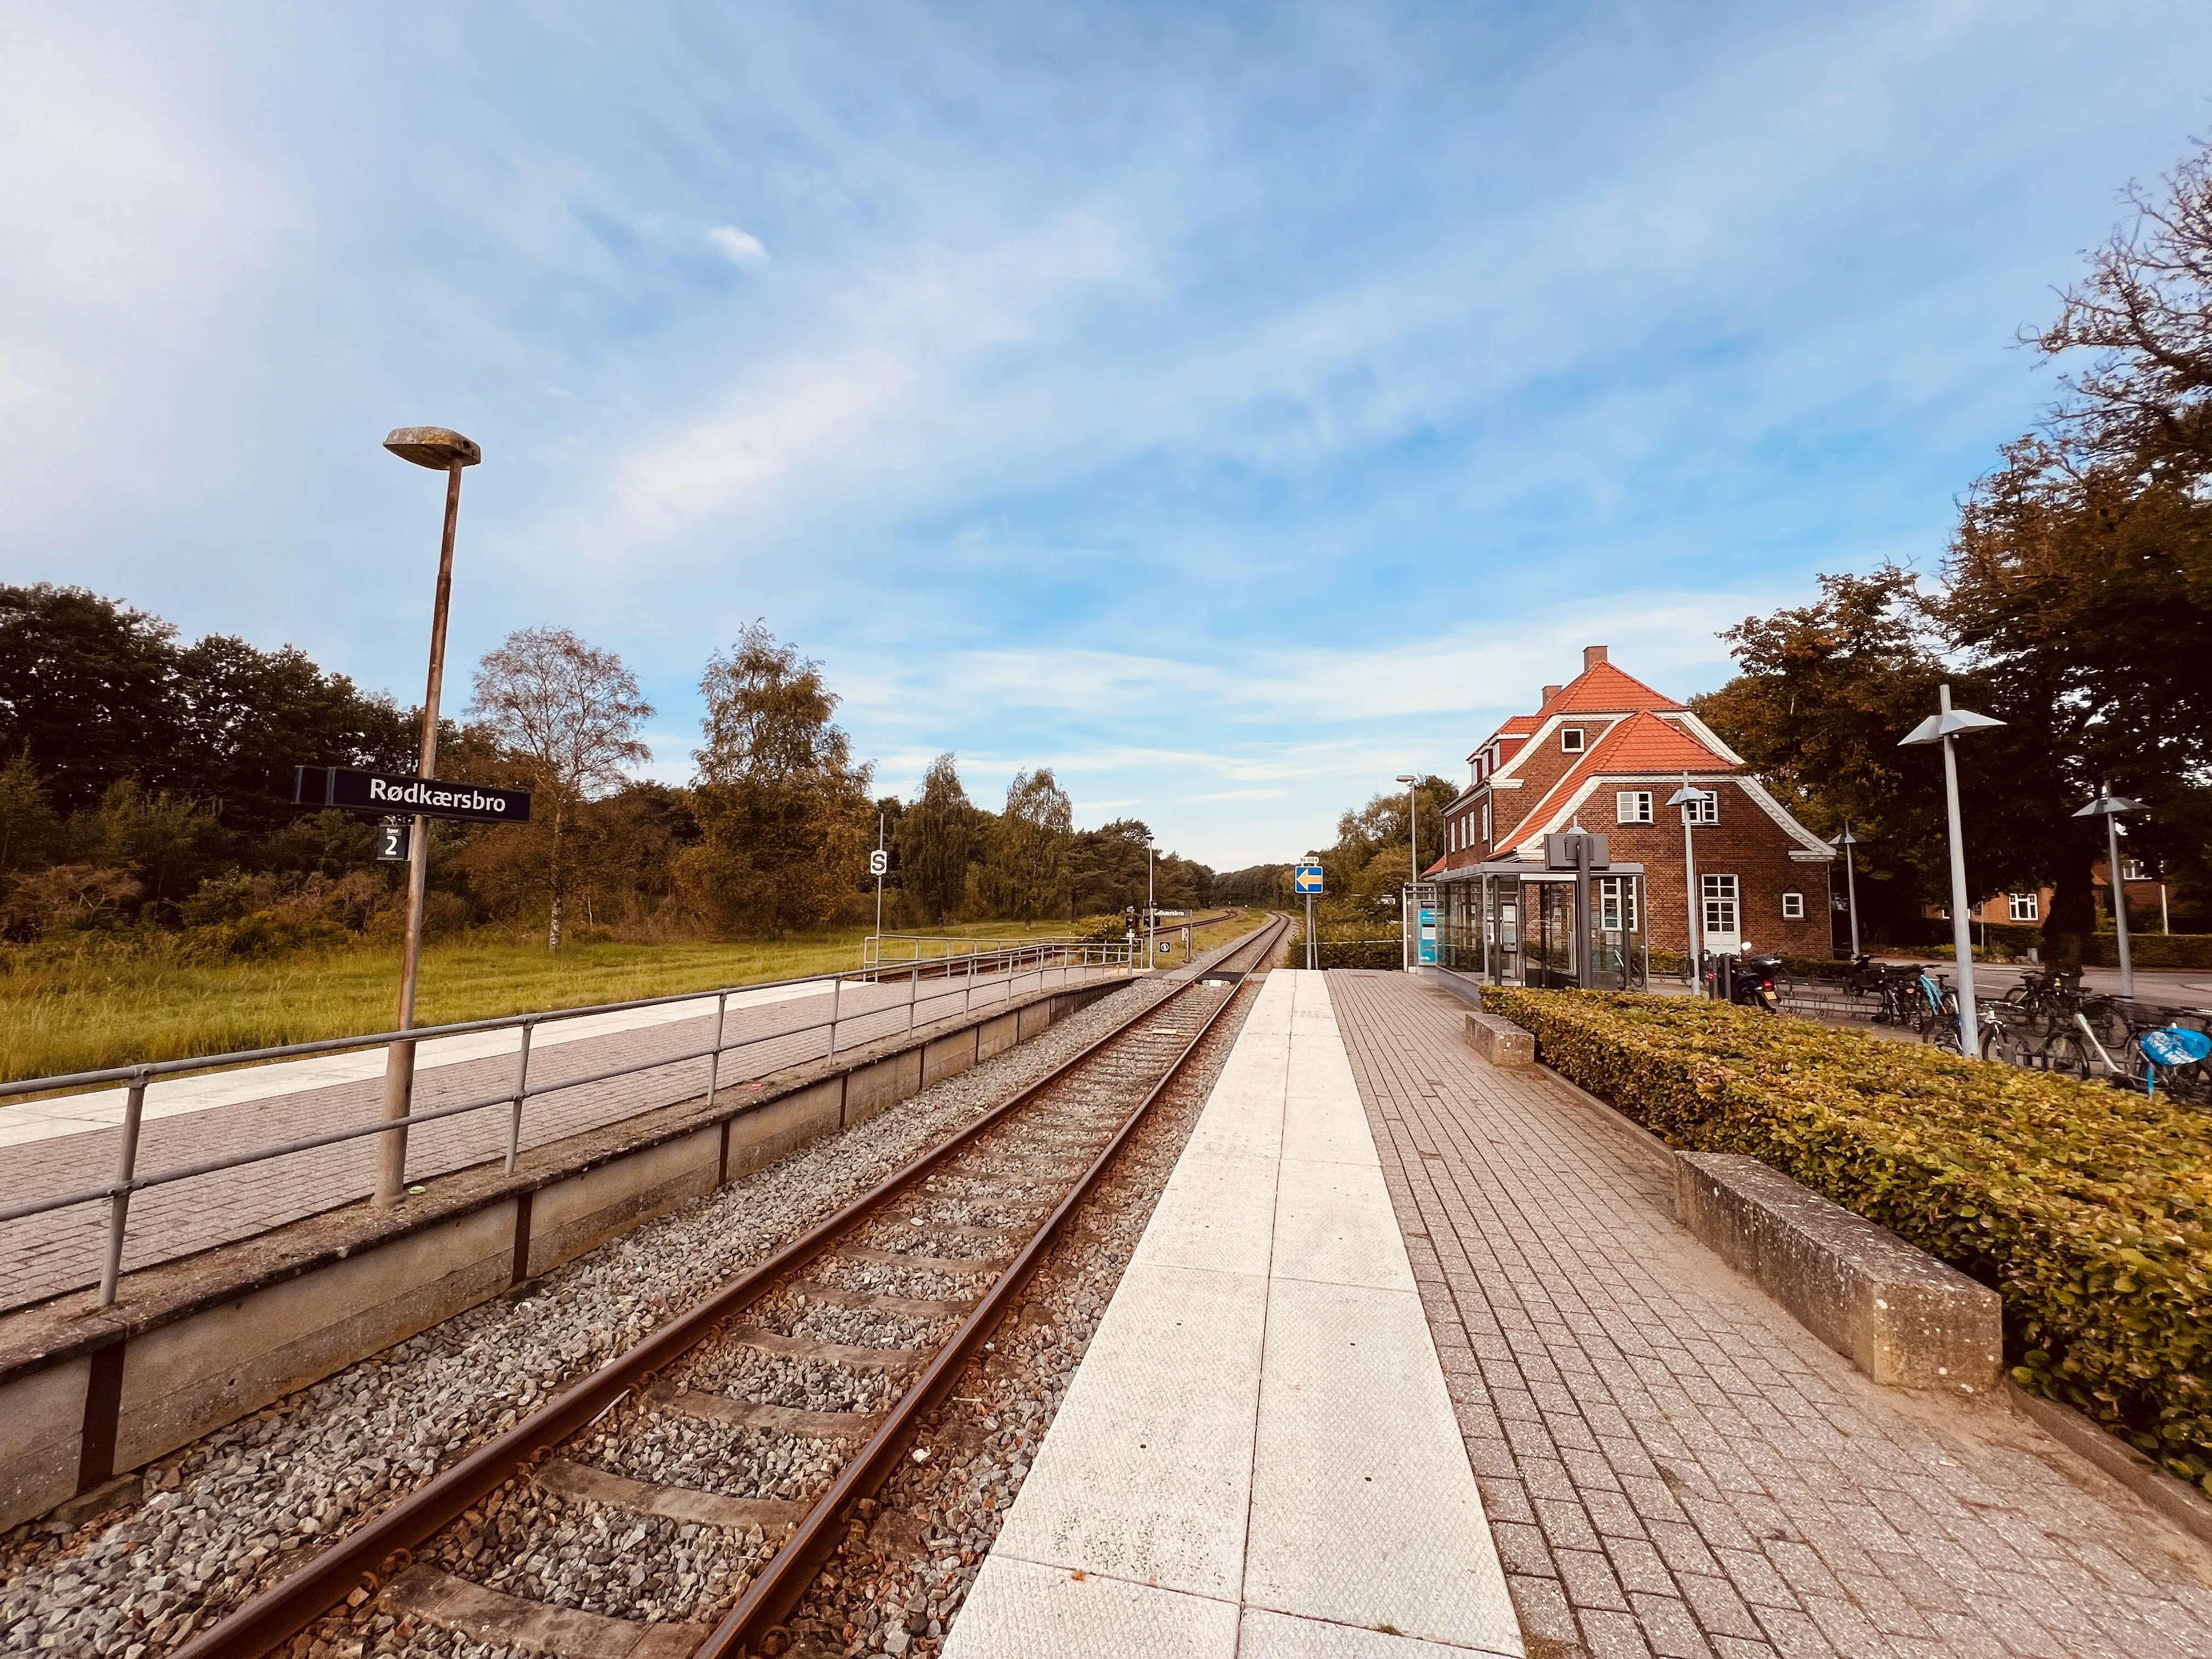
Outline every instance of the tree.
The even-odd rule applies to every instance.
[[[134,776],[151,787],[167,782],[183,743],[184,712],[177,684],[174,628],[166,622],[80,588],[40,584],[31,587],[0,586],[0,752],[25,753],[44,779],[54,805],[64,813],[94,808],[111,783]]]
[[[910,896],[925,922],[933,925],[957,914],[965,898],[968,869],[977,848],[978,816],[957,775],[955,756],[948,752],[933,761],[912,803],[899,817],[897,837],[903,890]]]
[[[696,795],[702,842],[685,854],[680,872],[698,904],[728,926],[759,929],[779,938],[793,929],[821,925],[858,895],[873,830],[867,792],[872,769],[851,760],[849,738],[830,721],[839,700],[823,684],[819,668],[757,622],[745,629],[730,652],[712,658],[701,686],[707,707]]]
[[[174,750],[163,780],[210,803],[226,828],[259,838],[279,830],[298,815],[290,798],[294,766],[306,764],[414,769],[419,726],[387,698],[364,694],[345,676],[325,672],[295,647],[265,652],[237,637],[209,635],[176,654],[174,678],[178,725]]]
[[[988,842],[982,875],[982,896],[994,913],[1025,921],[1065,912],[1069,893],[1067,861],[1073,835],[1071,803],[1048,767],[1018,772],[1009,787],[1006,805]]]
[[[0,874],[43,868],[60,853],[62,829],[26,747],[0,769]]]
[[[1070,849],[1069,864],[1072,908],[1077,915],[1109,915],[1145,905],[1146,889],[1146,841],[1152,833],[1143,820],[1118,819],[1078,836]]]
[[[591,647],[568,629],[533,628],[516,630],[482,659],[475,673],[471,711],[527,778],[534,795],[532,823],[544,819],[545,885],[549,901],[548,950],[561,949],[569,870],[565,843],[572,822],[582,803],[606,795],[623,786],[623,765],[651,759],[651,750],[636,734],[655,711],[642,698],[637,680],[616,654]]]

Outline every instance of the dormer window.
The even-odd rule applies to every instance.
[[[1563,751],[1570,753],[1578,753],[1583,750],[1585,744],[1585,729],[1579,727],[1564,727],[1560,733],[1560,742]]]

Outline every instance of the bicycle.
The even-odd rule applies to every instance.
[[[1946,980],[1923,969],[1916,970],[1914,987],[1918,994],[1914,1023],[1922,1041],[1954,1054],[1964,1054],[1956,991]]]
[[[2155,1095],[2164,1071],[2169,1097],[2192,1103],[2212,1096],[2212,1078],[2206,1075],[2203,1062],[2212,1053],[2212,1036],[2199,1030],[2139,1015],[2128,1020],[2128,1035],[2118,1045],[2121,1058],[2115,1058],[2086,1012],[2078,1008],[2072,1017],[2072,1030],[2063,1027],[2052,1033],[2042,1049],[2043,1068],[2085,1080],[2100,1071],[2112,1086]],[[2194,1016],[2203,1018],[2206,1011],[2191,1011]]]

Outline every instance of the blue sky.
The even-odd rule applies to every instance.
[[[454,424],[485,447],[464,500],[453,646],[462,670],[513,627],[555,623],[623,653],[657,702],[656,773],[688,776],[703,660],[756,616],[823,662],[857,747],[902,793],[944,749],[989,805],[1019,765],[1054,765],[1086,821],[1142,815],[1174,848],[1224,867],[1300,853],[1400,770],[1458,771],[1473,743],[1601,641],[1631,671],[1684,694],[1726,678],[1717,629],[1807,594],[1816,570],[1940,561],[1959,495],[2052,393],[2051,372],[2014,343],[2118,218],[2117,189],[2160,174],[2211,122],[2212,6],[2181,4],[939,6],[11,6],[0,20],[0,577],[82,582],[204,630],[300,647],[405,702],[420,695],[439,486],[377,447],[392,425]]]

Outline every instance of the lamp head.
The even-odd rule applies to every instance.
[[[1900,741],[1899,747],[1934,744],[1944,738],[1972,731],[2003,726],[2007,722],[1966,710],[1954,709],[1926,718]]]
[[[1671,806],[1679,806],[1701,802],[1706,799],[1709,792],[1696,788],[1686,781],[1682,787],[1668,799],[1665,804]]]
[[[1401,783],[1410,785],[1416,784],[1419,780],[1416,775],[1396,775],[1395,781]]]
[[[2101,816],[2113,817],[2142,810],[2142,802],[2129,798],[2114,795],[2102,795],[2072,814],[2078,818]]]
[[[483,453],[477,443],[451,429],[434,427],[394,428],[386,437],[383,446],[395,454],[420,466],[446,471],[455,465],[466,466],[480,464]]]

